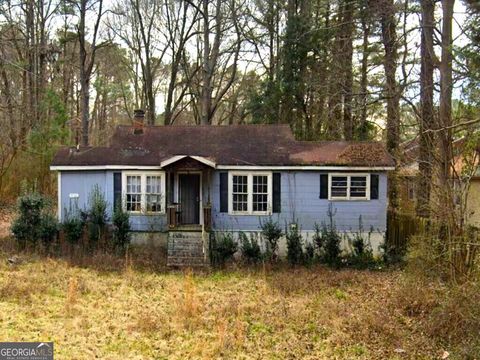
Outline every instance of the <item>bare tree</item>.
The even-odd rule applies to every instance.
[[[387,102],[387,117],[386,126],[387,128],[386,141],[387,150],[393,155],[395,159],[398,159],[398,155],[400,135],[400,109],[399,105],[400,99],[400,90],[397,83],[396,75],[398,56],[397,30],[396,11],[394,0],[381,0],[378,4],[378,10],[380,14],[382,37],[382,41],[385,53],[383,61],[385,76],[385,95]],[[398,208],[397,189],[397,180],[394,173],[389,179],[388,198],[389,196],[389,206],[393,209]]]
[[[432,175],[433,155],[435,148],[433,134],[431,131],[435,125],[433,99],[434,87],[433,76],[435,61],[435,57],[433,41],[434,25],[434,16],[435,4],[433,0],[423,0],[421,3],[422,12],[421,25],[421,71],[420,80],[421,102],[421,114],[419,128],[419,171],[417,192],[418,196],[417,200],[416,209],[417,215],[424,217],[429,217],[430,213],[430,199]]]
[[[89,130],[90,108],[90,85],[93,67],[95,62],[95,57],[97,49],[105,45],[105,43],[98,43],[99,30],[101,20],[105,12],[103,6],[103,0],[79,0],[75,4],[78,9],[78,23],[76,27],[79,44],[79,60],[81,97],[81,113],[82,135],[81,142],[83,146],[89,146]],[[86,18],[94,13],[94,21],[92,34],[90,40],[88,40]]]
[[[453,88],[452,65],[453,58],[452,51],[453,36],[452,31],[454,0],[442,0],[442,25],[441,46],[440,81],[439,126],[443,130],[439,132],[440,142],[440,161],[439,176],[442,189],[441,205],[443,210],[440,213],[441,218],[450,229],[455,229],[458,225],[454,215],[455,204],[452,174],[453,168],[452,127],[452,92]]]

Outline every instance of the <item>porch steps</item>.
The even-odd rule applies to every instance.
[[[202,232],[196,231],[170,231],[168,239],[167,260],[167,266],[178,267],[205,267],[209,265],[208,256],[206,257],[204,253],[203,246]]]

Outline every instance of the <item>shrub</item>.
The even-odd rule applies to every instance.
[[[107,220],[107,216],[106,211],[107,207],[107,203],[101,190],[99,186],[95,185],[92,191],[89,196],[88,224],[90,245],[95,246],[102,234],[106,224]]]
[[[252,234],[249,240],[245,233],[241,232],[239,234],[239,240],[241,244],[241,250],[243,259],[248,263],[252,263],[255,264],[262,260],[263,258],[262,252],[257,240]]]
[[[19,197],[17,203],[19,216],[12,222],[11,230],[17,242],[21,248],[25,247],[28,242],[34,245],[41,239],[42,231],[42,219],[46,214],[46,209],[50,202],[43,196],[37,193],[31,193]]]
[[[348,264],[358,268],[365,268],[376,265],[376,263],[371,246],[370,241],[370,234],[372,233],[373,229],[370,230],[366,238],[365,238],[362,220],[361,215],[359,218],[359,224],[358,231],[353,234],[353,239],[347,238],[351,245],[352,251],[349,255],[347,259]]]
[[[61,227],[64,233],[66,241],[72,245],[78,244],[83,234],[84,223],[78,213],[71,213],[67,212],[64,220]]]
[[[311,243],[307,243],[305,247],[304,257],[304,261],[305,265],[309,266],[312,265],[315,259],[315,248],[313,244]]]
[[[130,242],[130,231],[131,231],[128,212],[123,211],[123,210],[119,205],[115,210],[112,218],[113,226],[113,239],[115,248],[122,253],[124,253]]]
[[[340,242],[341,244],[341,237],[336,228],[333,218],[336,215],[332,208],[332,206],[330,203],[327,213],[328,218],[329,216],[329,225],[324,224],[322,225],[323,249],[323,259],[328,265],[333,266],[339,266],[341,261],[340,254],[341,256]]]
[[[266,256],[272,261],[277,258],[278,243],[279,239],[283,234],[278,222],[273,221],[273,220],[270,216],[267,221],[263,222],[263,224],[260,220],[260,226],[262,230],[262,236],[266,241],[267,247],[266,252]]]
[[[59,224],[57,218],[50,214],[43,214],[41,218],[40,226],[39,231],[40,238],[44,246],[47,251],[49,250],[50,246],[54,241],[57,236],[59,228]]]
[[[324,241],[326,238],[325,234],[321,231],[325,228],[316,223],[314,225],[314,231],[313,240],[312,238],[314,245],[314,253],[316,248],[319,257],[321,258],[323,254],[324,246]]]
[[[296,223],[290,225],[289,229],[286,229],[287,251],[287,257],[288,261],[292,266],[297,265],[303,263],[304,257],[302,246],[303,240],[297,225]]]
[[[231,260],[238,249],[238,244],[234,241],[232,233],[223,233],[219,234],[217,233],[211,237],[210,246],[210,254],[211,262],[213,266],[224,266],[227,261]]]

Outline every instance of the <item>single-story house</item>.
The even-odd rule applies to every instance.
[[[134,243],[150,242],[168,244],[170,264],[179,264],[182,259],[174,259],[175,246],[183,241],[198,241],[199,247],[205,251],[204,233],[226,231],[252,233],[260,233],[260,222],[271,217],[283,227],[296,223],[306,239],[310,239],[317,223],[328,222],[327,211],[332,206],[336,228],[342,232],[359,232],[359,219],[361,215],[363,232],[370,232],[373,251],[377,251],[384,238],[387,212],[387,172],[394,169],[394,161],[380,142],[321,141],[317,142],[296,141],[288,125],[171,126],[144,126],[141,112],[137,112],[133,126],[118,126],[107,147],[61,148],[55,156],[50,169],[58,173],[58,215],[61,221],[72,207],[87,208],[89,194],[96,185],[102,190],[109,205],[108,212],[112,213],[115,205],[122,206],[130,215]]]

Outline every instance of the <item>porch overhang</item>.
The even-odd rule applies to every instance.
[[[176,155],[164,160],[160,163],[161,168],[163,168],[173,164],[181,160],[186,158],[190,158],[195,160],[201,163],[214,169],[216,168],[216,163],[212,160],[202,156],[190,155]]]

